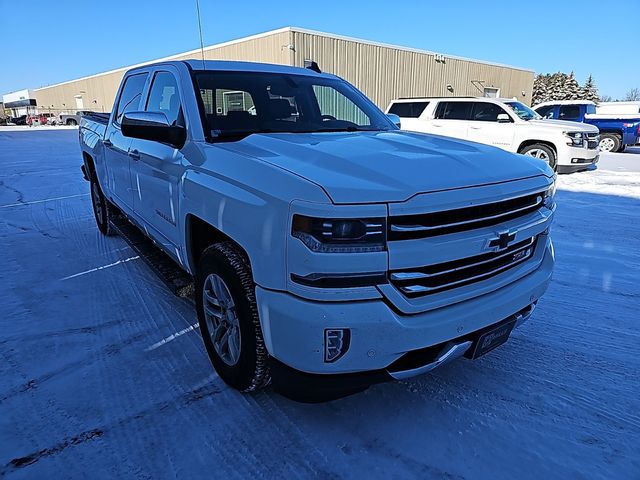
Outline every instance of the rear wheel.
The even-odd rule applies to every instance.
[[[268,356],[264,343],[255,296],[255,287],[249,263],[245,256],[230,242],[222,242],[208,247],[201,256],[196,275],[196,306],[201,334],[211,361],[218,375],[229,385],[241,391],[247,392],[257,390],[269,384],[270,378],[267,362]]]
[[[101,233],[108,236],[116,234],[111,222],[115,214],[115,208],[111,203],[104,195],[96,177],[95,172],[92,171],[90,181],[91,196],[93,211],[97,226]]]
[[[609,133],[601,134],[601,138],[599,143],[600,151],[603,152],[616,152],[620,149],[621,145],[621,139],[618,135]]]
[[[519,153],[539,159],[547,162],[552,169],[555,170],[557,169],[557,160],[555,152],[549,146],[542,144],[536,144],[530,145],[521,149]]]
[[[77,121],[73,119],[68,119],[66,123],[67,126],[75,126],[77,125]]]

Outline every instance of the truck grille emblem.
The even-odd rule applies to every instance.
[[[488,248],[492,251],[498,251],[503,250],[507,248],[511,242],[515,240],[517,232],[507,231],[498,232],[498,237],[493,239],[489,240],[488,244]]]

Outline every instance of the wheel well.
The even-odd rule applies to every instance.
[[[238,243],[215,227],[195,215],[189,214],[186,219],[186,242],[188,261],[193,273],[195,272],[195,267],[200,257],[205,249],[213,244],[228,241],[233,243],[237,247],[249,264],[249,258],[246,252]]]
[[[83,159],[89,174],[91,175],[95,175],[95,165],[93,159],[88,153],[82,151]]]
[[[610,130],[602,130],[601,129],[600,134],[606,134],[618,136],[621,140],[622,136],[622,133],[618,131]]]
[[[519,153],[525,148],[529,146],[537,144],[541,144],[546,146],[552,149],[554,154],[557,159],[557,150],[554,144],[550,142],[542,140],[527,140],[523,142],[522,142],[518,148],[518,153]]]

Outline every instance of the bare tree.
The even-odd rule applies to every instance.
[[[639,101],[640,99],[640,88],[633,88],[627,92],[625,96],[625,100],[628,101]]]
[[[603,102],[611,102],[615,100],[609,95],[603,95],[600,97],[600,101]]]

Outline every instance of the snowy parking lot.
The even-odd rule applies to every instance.
[[[290,402],[269,390],[245,396],[227,387],[214,373],[201,341],[192,304],[171,294],[121,238],[100,236],[93,218],[87,185],[79,170],[81,161],[76,130],[0,131],[0,302],[5,313],[0,319],[0,477],[15,478],[193,478],[197,477],[228,478],[482,478],[493,479],[586,478],[640,479],[640,147],[628,153],[604,155],[597,170],[559,177],[558,212],[553,230],[557,261],[554,279],[534,315],[506,344],[476,361],[460,360],[419,378],[372,387],[366,392],[327,404],[307,405]]]

